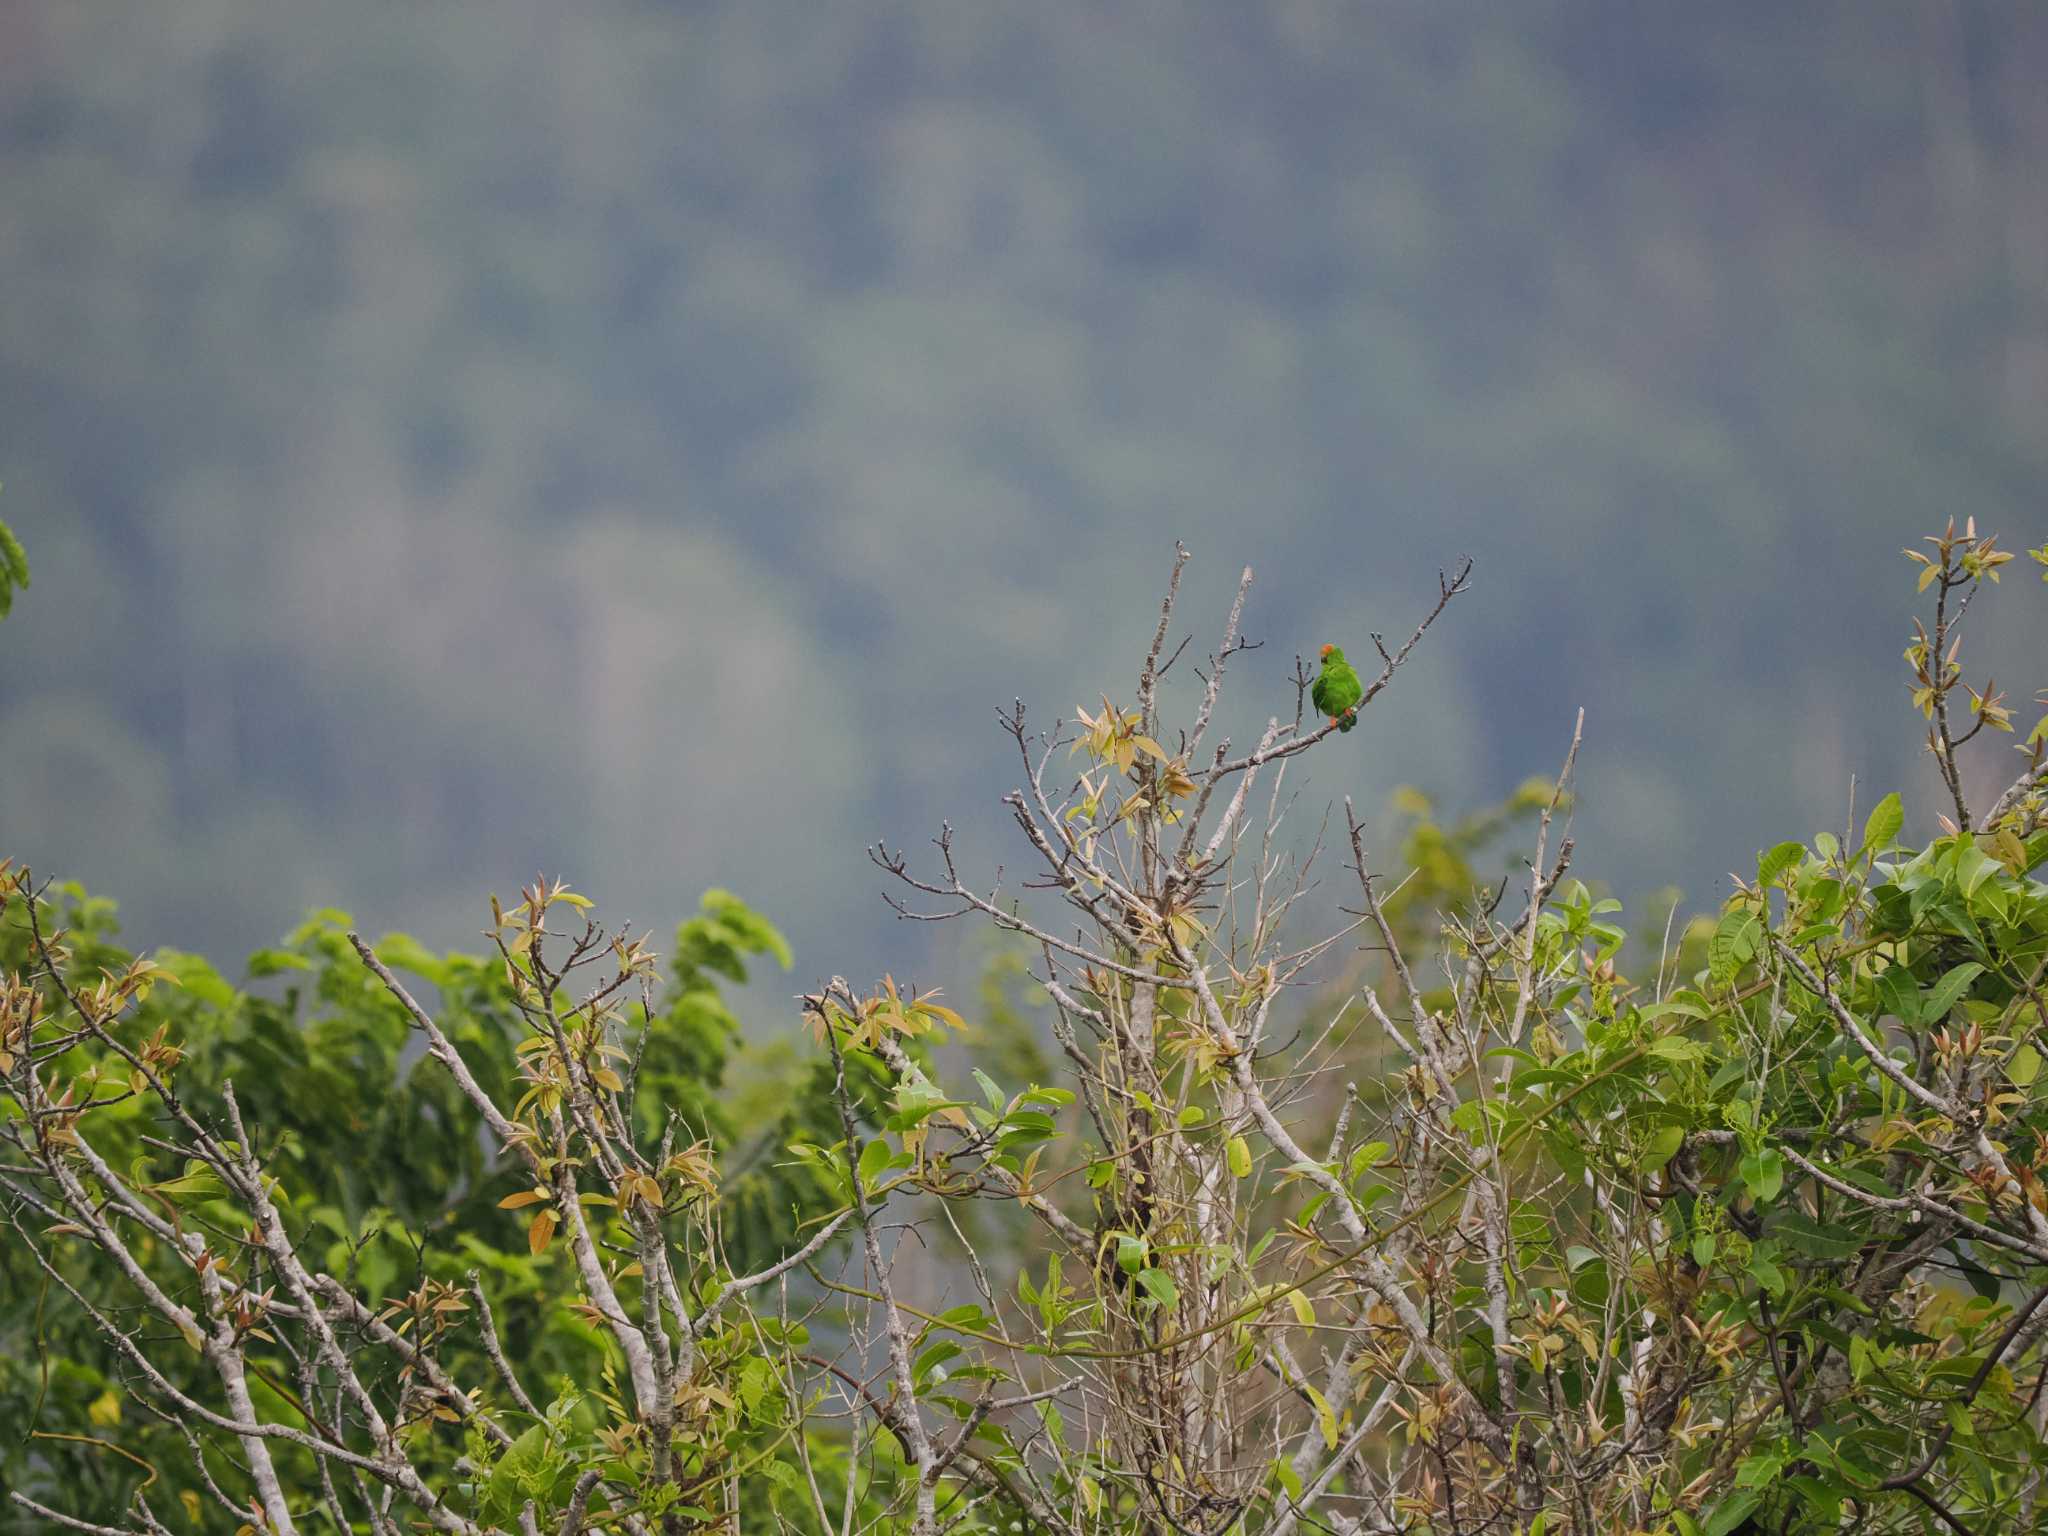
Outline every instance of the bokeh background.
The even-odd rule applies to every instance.
[[[316,904],[447,944],[474,936],[484,899],[544,867],[662,930],[718,882],[784,923],[806,975],[944,969],[943,936],[891,922],[863,844],[917,842],[952,817],[970,869],[1016,860],[996,798],[1015,778],[992,708],[1021,694],[1042,719],[1130,684],[1176,536],[1194,549],[1186,610],[1209,638],[1242,564],[1258,567],[1232,729],[1290,707],[1294,654],[1411,625],[1455,556],[1477,559],[1477,585],[1343,750],[1317,753],[1305,804],[1417,783],[1454,808],[1553,769],[1584,705],[1580,867],[1632,895],[1676,881],[1701,905],[1762,846],[1844,820],[1850,776],[1933,809],[1900,664],[1912,576],[1898,548],[1951,513],[2037,544],[2048,525],[2048,7],[1939,0],[1445,4],[721,0],[679,3],[4,0],[0,27],[0,501],[36,572],[0,639],[0,834],[10,852],[121,898],[130,942],[233,953],[272,940]],[[1976,653],[2020,677],[2048,646],[2041,587],[2016,567]]]

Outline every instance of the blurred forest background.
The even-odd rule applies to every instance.
[[[358,6],[187,0],[165,7],[13,0],[0,6],[0,502],[35,568],[0,659],[0,821],[8,851],[121,898],[130,941],[237,953],[274,939],[316,903],[471,948],[484,897],[547,868],[665,934],[710,883],[735,887],[791,933],[802,975],[946,966],[946,934],[894,927],[860,848],[879,836],[915,847],[951,815],[967,870],[1008,853],[998,795],[1016,776],[991,710],[1021,694],[1041,721],[1129,684],[1177,536],[1197,552],[1187,609],[1217,624],[1240,565],[1258,566],[1238,696],[1289,712],[1294,654],[1408,628],[1434,597],[1437,566],[1471,553],[1479,584],[1305,793],[1380,805],[1399,781],[1472,805],[1558,766],[1575,706],[1587,706],[1579,866],[1633,896],[1676,877],[1702,905],[1759,847],[1845,819],[1847,785],[1927,791],[1899,665],[1911,573],[1895,549],[1951,513],[2028,544],[2048,531],[2048,8],[2026,3],[1416,3],[620,3],[472,0]],[[2008,604],[1979,662],[2048,649],[2039,604]]]

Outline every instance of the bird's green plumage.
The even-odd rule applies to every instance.
[[[1356,725],[1356,716],[1348,713],[1360,702],[1363,690],[1357,674],[1347,661],[1341,648],[1332,646],[1324,656],[1321,670],[1312,687],[1311,698],[1318,711],[1327,718],[1340,718],[1339,731],[1348,732]]]

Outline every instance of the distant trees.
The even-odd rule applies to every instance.
[[[937,995],[832,978],[803,1002],[817,1050],[774,1126],[739,1126],[719,1091],[731,1029],[714,986],[781,941],[751,910],[716,896],[663,965],[640,937],[597,927],[585,896],[544,878],[492,913],[486,957],[438,957],[323,916],[251,967],[297,981],[280,1004],[241,995],[196,960],[118,953],[94,903],[7,875],[0,1019],[9,1315],[47,1364],[5,1378],[31,1440],[15,1505],[46,1524],[109,1531],[1015,1531],[1280,1536],[1308,1531],[1515,1535],[2037,1529],[2048,1409],[2048,1085],[2041,1081],[2048,940],[2048,727],[2021,737],[2003,695],[1964,681],[1960,626],[2013,556],[1951,525],[1914,556],[1931,616],[1906,655],[1944,789],[1939,835],[1909,846],[1903,802],[1886,795],[1850,831],[1769,849],[1716,913],[1631,950],[1617,908],[1572,876],[1573,731],[1559,773],[1489,817],[1412,831],[1413,876],[1378,858],[1348,798],[1323,837],[1290,838],[1292,765],[1343,744],[1295,700],[1248,744],[1216,736],[1251,572],[1199,667],[1177,635],[1182,551],[1129,692],[1037,732],[1018,703],[1002,714],[1019,756],[1008,807],[1028,873],[982,871],[942,825],[930,853],[870,850],[908,918],[985,923],[1025,947],[1057,1070],[996,1050]],[[1363,676],[1369,705],[1468,585],[1458,571]],[[1513,882],[1479,884],[1471,850],[1515,826],[1529,850]],[[1984,734],[2020,745],[2023,769],[1973,797]],[[1341,913],[1319,924],[1318,886],[1342,879]],[[118,1504],[80,1483],[121,1472]]]

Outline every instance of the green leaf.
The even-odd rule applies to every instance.
[[[1064,1428],[1064,1420],[1056,1404],[1049,1400],[1041,1400],[1037,1406],[1039,1416],[1053,1444],[1063,1451],[1065,1447]]]
[[[1592,1261],[1586,1262],[1573,1273],[1569,1288],[1572,1296],[1581,1306],[1596,1309],[1606,1306],[1612,1287],[1609,1267],[1605,1258],[1595,1257]]]
[[[1881,1007],[1898,1018],[1901,1024],[1909,1028],[1918,1024],[1922,1017],[1922,997],[1908,969],[1903,965],[1895,965],[1876,976],[1875,985]]]
[[[2003,1294],[2002,1283],[1998,1277],[1968,1257],[1957,1246],[1958,1268],[1966,1282],[1979,1297],[1990,1302],[1997,1302]]]
[[[0,589],[10,585],[25,589],[30,586],[30,577],[24,549],[15,535],[5,522],[0,522]]]
[[[805,1486],[797,1469],[787,1463],[772,1458],[757,1464],[757,1470],[775,1485],[777,1491],[790,1499],[802,1496]]]
[[[212,1198],[222,1193],[225,1187],[214,1173],[202,1167],[189,1171],[179,1177],[147,1187],[154,1193],[172,1199],[197,1198]]]
[[[1784,1478],[1784,1484],[1798,1493],[1807,1506],[1831,1523],[1839,1521],[1841,1503],[1844,1496],[1842,1491],[1831,1487],[1817,1478],[1801,1475]]]
[[[859,1161],[859,1177],[863,1188],[872,1191],[883,1172],[887,1170],[894,1154],[891,1146],[885,1138],[876,1138],[868,1143],[861,1153]]]
[[[482,1513],[494,1522],[509,1523],[526,1501],[545,1493],[550,1482],[548,1433],[543,1425],[535,1425],[520,1435],[493,1467],[482,1496]]]
[[[1899,793],[1893,792],[1884,797],[1872,810],[1866,821],[1859,856],[1887,849],[1893,844],[1903,825],[1903,808]]]
[[[1757,882],[1760,887],[1770,887],[1787,871],[1797,865],[1804,859],[1805,846],[1797,841],[1786,841],[1779,844],[1759,857],[1757,869]]]
[[[1749,1512],[1763,1502],[1763,1496],[1754,1489],[1744,1489],[1739,1493],[1733,1493],[1715,1505],[1713,1511],[1700,1528],[1700,1536],[1727,1536],[1749,1518]]]
[[[1299,1501],[1303,1492],[1303,1486],[1288,1457],[1276,1457],[1272,1464],[1272,1472],[1291,1500]]]
[[[1930,1023],[1937,1023],[1944,1018],[1984,968],[1981,964],[1973,961],[1961,964],[1948,971],[1926,996],[1921,1012],[1921,1018]]]
[[[958,1342],[948,1339],[935,1344],[925,1350],[918,1356],[913,1365],[913,1377],[921,1383],[927,1379],[932,1371],[964,1353],[964,1348]],[[749,1364],[756,1363],[762,1357],[755,1357]]]
[[[1391,1149],[1387,1142],[1375,1141],[1362,1145],[1353,1152],[1347,1167],[1347,1179],[1354,1181],[1386,1157]]]
[[[1737,907],[1723,915],[1709,943],[1709,963],[1714,980],[1727,984],[1754,955],[1762,934],[1762,926],[1755,912],[1746,907]]]
[[[773,1368],[764,1356],[754,1356],[745,1361],[741,1367],[737,1385],[740,1399],[750,1416],[759,1408],[773,1382]],[[955,1353],[962,1352],[957,1344],[951,1346]]]
[[[1707,1047],[1700,1042],[1681,1036],[1663,1036],[1651,1040],[1645,1048],[1649,1055],[1664,1060],[1675,1062],[1694,1062],[1702,1060],[1708,1055]]]
[[[1661,1127],[1653,1134],[1638,1160],[1638,1166],[1645,1169],[1661,1167],[1677,1155],[1684,1142],[1684,1127],[1674,1124]]]
[[[1226,1149],[1229,1167],[1233,1177],[1240,1179],[1247,1177],[1251,1170],[1251,1156],[1247,1141],[1243,1136],[1234,1136],[1228,1141]]]
[[[1670,1000],[1640,1008],[1637,1015],[1639,1022],[1646,1024],[1657,1019],[1672,1015],[1696,1019],[1705,1019],[1710,1011],[1706,1008],[1689,1002]]]
[[[1955,865],[1955,880],[1957,888],[1966,900],[1974,896],[1987,879],[2002,872],[2002,866],[1978,847],[1973,839],[1965,839],[1958,850]]]
[[[1766,1148],[1743,1157],[1740,1164],[1741,1176],[1758,1203],[1767,1204],[1776,1199],[1782,1187],[1784,1166],[1781,1154],[1774,1148]]]
[[[2030,1087],[2038,1075],[2042,1060],[2040,1053],[2030,1044],[2024,1044],[2007,1061],[2007,1076],[2014,1085],[2023,1088]]]
[[[1327,1400],[1314,1386],[1304,1383],[1304,1389],[1310,1398],[1314,1407],[1318,1424],[1328,1449],[1335,1450],[1339,1439],[1338,1422]]]
[[[1865,1246],[1868,1237],[1849,1228],[1818,1223],[1796,1207],[1785,1209],[1773,1225],[1772,1234],[1781,1238],[1792,1248],[1819,1258],[1837,1260],[1852,1257]]]
[[[914,1129],[932,1115],[944,1109],[968,1107],[964,1101],[949,1100],[940,1088],[920,1077],[899,1083],[896,1096],[897,1113],[887,1122],[887,1128],[898,1133]]]
[[[1155,1268],[1145,1268],[1137,1274],[1137,1283],[1151,1299],[1167,1309],[1173,1307],[1177,1301],[1177,1288],[1170,1276],[1165,1271]]]
[[[1782,1450],[1768,1449],[1749,1455],[1736,1467],[1735,1482],[1740,1487],[1761,1487],[1773,1482],[1783,1468],[1786,1458]]]

